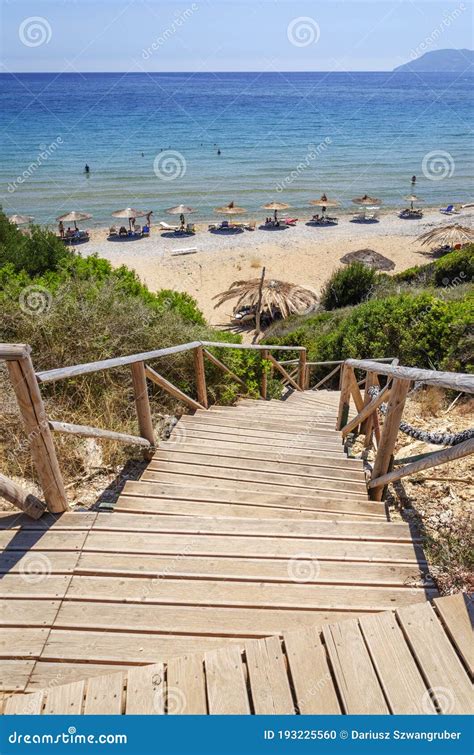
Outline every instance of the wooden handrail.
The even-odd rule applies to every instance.
[[[469,393],[474,393],[474,376],[462,373],[447,372],[431,370],[426,370],[402,366],[397,366],[385,365],[372,360],[361,360],[349,359],[344,363],[354,369],[361,369],[365,371],[370,371],[378,374],[409,381],[414,381],[421,382],[428,385],[432,385]]]
[[[91,437],[119,442],[131,445],[138,445],[147,448],[151,448],[151,444],[146,438],[116,432],[90,426],[80,425],[50,420],[49,425],[52,430],[59,433],[71,434],[83,437]]]

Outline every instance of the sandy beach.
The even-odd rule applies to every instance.
[[[423,219],[411,221],[399,219],[393,211],[381,213],[379,223],[350,223],[351,216],[338,213],[339,225],[326,228],[307,226],[304,219],[295,226],[284,230],[258,230],[232,234],[209,233],[206,225],[198,225],[195,236],[176,236],[160,232],[156,218],[150,237],[134,241],[107,241],[107,229],[91,230],[91,241],[80,247],[82,255],[95,253],[109,260],[115,267],[124,264],[135,270],[141,279],[153,291],[164,288],[187,292],[195,297],[208,322],[216,326],[228,326],[232,308],[232,302],[214,310],[212,298],[228,287],[233,281],[258,276],[265,264],[268,277],[279,278],[302,285],[318,293],[332,271],[340,265],[340,258],[348,252],[368,247],[384,255],[395,263],[395,272],[427,262],[431,259],[428,249],[413,241],[426,230],[456,222],[471,226],[474,220],[474,212],[470,209],[463,210],[459,215],[449,218],[434,210],[426,210]],[[175,254],[191,246],[197,250],[194,254]]]

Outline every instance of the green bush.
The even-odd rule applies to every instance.
[[[373,290],[376,281],[377,275],[376,271],[359,262],[354,262],[346,266],[335,271],[328,280],[323,289],[321,295],[321,306],[327,310],[332,310],[348,306],[352,306],[358,304],[369,297]]]
[[[0,268],[8,264],[12,265],[15,272],[24,271],[32,276],[40,275],[48,271],[55,271],[63,261],[73,256],[73,251],[65,246],[63,242],[56,237],[54,233],[36,226],[32,227],[30,235],[23,234],[18,228],[10,223],[4,213],[0,211]]]
[[[449,253],[437,261],[434,266],[434,282],[436,286],[454,286],[466,283],[470,283],[474,282],[474,245],[465,249]]]

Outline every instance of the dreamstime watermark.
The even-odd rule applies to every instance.
[[[162,686],[155,694],[154,697],[153,706],[157,713],[161,713],[165,711],[169,715],[178,715],[183,714],[186,708],[186,697],[182,690],[176,687],[167,685],[166,692]]]
[[[288,24],[287,31],[287,36],[290,43],[297,47],[306,47],[318,43],[320,36],[320,28],[318,23],[311,17],[305,16],[301,16],[294,19]]]
[[[53,299],[51,292],[44,287],[36,284],[33,284],[23,289],[19,296],[19,305],[21,310],[24,314],[37,316],[45,314],[50,310]]]
[[[278,182],[275,187],[276,191],[280,193],[290,186],[308,170],[313,162],[322,154],[325,152],[332,143],[331,137],[325,137],[325,139],[317,145],[312,144],[308,145],[308,150],[303,160],[297,164],[293,170],[288,174],[287,174],[283,180]]]
[[[155,174],[160,180],[167,181],[171,181],[182,178],[186,174],[187,166],[186,160],[183,154],[174,150],[164,150],[158,154],[155,158],[153,166]]]
[[[52,37],[52,29],[50,23],[44,17],[36,16],[25,18],[20,24],[18,32],[20,41],[27,47],[38,47],[49,43]]]
[[[31,584],[36,584],[47,578],[51,574],[52,566],[50,559],[43,553],[38,553],[30,552],[22,561],[20,567],[20,575],[23,580]]]
[[[454,158],[452,156],[449,152],[441,150],[434,150],[425,154],[422,161],[422,172],[426,179],[433,181],[440,181],[450,177],[454,174],[455,166]]]
[[[462,15],[467,8],[463,2],[458,7],[452,11],[449,12],[445,11],[444,17],[438,26],[434,28],[430,34],[415,48],[410,51],[410,59],[415,60],[435,46],[438,40],[457,18]]]
[[[10,194],[14,193],[17,190],[18,186],[23,184],[34,175],[41,166],[50,159],[50,158],[63,143],[62,137],[58,136],[55,140],[41,150],[35,160],[29,164],[27,168],[22,173],[18,175],[14,181],[9,183],[7,189]]]
[[[147,61],[153,54],[155,52],[165,45],[168,40],[173,37],[184,24],[191,18],[193,14],[199,10],[199,6],[194,2],[190,7],[186,8],[183,12],[178,13],[172,23],[147,47],[142,50],[142,58]]]
[[[453,712],[455,700],[451,689],[443,687],[433,687],[426,691],[422,699],[422,705],[423,711],[427,714],[433,713],[433,697],[436,702],[441,714],[447,715]]]
[[[287,573],[292,582],[305,583],[311,582],[317,579],[320,573],[321,568],[320,563],[312,554],[306,553],[300,553],[288,560]]]

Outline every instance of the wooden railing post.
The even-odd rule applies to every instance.
[[[264,349],[261,353],[262,368],[261,385],[261,395],[263,399],[267,399],[267,371],[266,367],[267,367],[266,363],[270,352]]]
[[[305,390],[307,386],[307,368],[306,364],[307,360],[307,353],[305,348],[299,352],[298,378],[298,382],[301,390]]]
[[[139,362],[131,364],[131,370],[134,395],[136,409],[140,435],[151,443],[152,449],[145,451],[145,456],[149,458],[152,456],[155,443],[153,424],[149,400],[148,388],[144,362]]]
[[[20,410],[30,446],[35,467],[48,509],[51,513],[59,513],[68,510],[68,505],[64,485],[57,457],[52,434],[31,359],[29,353],[16,361],[7,361],[7,367]]]
[[[372,473],[372,479],[378,478],[385,474],[390,470],[393,460],[393,454],[406,399],[410,384],[410,381],[397,378],[393,380],[385,419]],[[381,501],[383,497],[384,485],[371,489],[370,494],[371,499],[377,501]]]
[[[375,386],[379,387],[379,382],[376,373],[369,371],[366,375],[365,389],[364,394],[364,407],[371,403],[373,397],[369,394],[369,389]],[[373,413],[360,425],[360,432],[365,436],[364,447],[370,447],[374,428]]]
[[[203,347],[199,346],[194,349],[194,366],[198,401],[204,408],[208,409],[208,403],[205,370]]]
[[[349,413],[351,389],[353,374],[353,369],[344,363],[342,367],[340,385],[340,398],[338,414],[336,426],[336,430],[341,430],[347,423]]]

